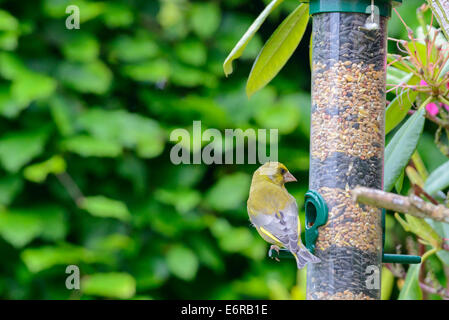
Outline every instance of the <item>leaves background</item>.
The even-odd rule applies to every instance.
[[[287,259],[278,264],[266,257],[267,245],[249,225],[245,202],[254,165],[173,165],[170,161],[170,132],[177,127],[191,130],[193,120],[202,120],[202,130],[209,128],[278,128],[280,132],[279,157],[301,181],[289,188],[301,207],[308,183],[310,76],[307,41],[303,41],[284,70],[264,89],[248,100],[245,93],[245,82],[253,61],[274,29],[297,5],[297,1],[285,1],[281,9],[274,12],[248,45],[230,78],[224,78],[222,63],[237,41],[268,1],[221,0],[210,1],[176,0],[128,1],[42,0],[33,1],[0,1],[0,257],[0,297],[4,299],[184,298],[227,299],[256,298],[284,299],[305,297],[305,273],[296,271],[295,264]],[[431,143],[432,136],[425,132],[419,146],[427,166],[433,170],[444,162],[444,156]],[[65,289],[65,267],[70,264],[80,265],[82,279],[80,292]],[[393,251],[396,244],[405,242],[405,234],[393,219],[387,219],[387,250]],[[65,8],[70,4],[79,5],[81,14],[81,30],[67,30]],[[410,0],[399,9],[411,27],[418,25],[414,13],[421,1]],[[390,34],[397,37],[407,35],[396,18],[390,22]],[[390,298],[398,297],[398,289],[392,276],[385,286],[392,286]],[[303,38],[310,38],[310,24]]]

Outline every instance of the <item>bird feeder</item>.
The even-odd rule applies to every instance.
[[[306,196],[306,245],[322,262],[308,265],[307,299],[380,299],[380,277],[383,255],[383,215],[381,209],[353,202],[350,191],[358,185],[383,190],[384,129],[386,98],[387,23],[393,7],[402,1],[378,0],[310,0],[310,13],[313,17],[311,137],[309,191]],[[407,259],[390,256],[384,256],[391,262],[418,262],[419,257]]]

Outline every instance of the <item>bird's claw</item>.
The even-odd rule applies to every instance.
[[[274,259],[279,262],[280,262],[279,257],[278,259],[279,254],[279,250],[280,250],[279,246],[275,245],[271,245],[271,246],[268,253],[269,253],[269,257]],[[275,250],[277,253],[277,257],[273,257],[272,251]]]

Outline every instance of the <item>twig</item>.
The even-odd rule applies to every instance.
[[[57,178],[67,191],[70,196],[77,206],[80,206],[84,198],[84,196],[79,188],[70,175],[65,172],[64,173],[58,174],[56,176]]]
[[[413,186],[414,192],[417,197],[421,196],[421,195],[427,198],[431,203],[435,205],[439,205],[438,201],[435,199],[430,195],[420,186],[416,184],[414,185]]]
[[[430,218],[437,221],[449,223],[449,209],[442,204],[436,205],[425,201],[415,195],[411,195],[407,197],[375,189],[357,186],[352,192],[353,198],[354,201],[390,210],[397,212],[406,213],[419,218]]]
[[[422,282],[419,282],[419,285],[422,290],[428,293],[440,295],[442,298],[446,300],[449,299],[449,291],[443,288],[444,287],[435,288],[428,285]]]
[[[425,117],[429,120],[433,122],[439,126],[449,130],[449,123],[446,122],[441,119],[426,112]]]

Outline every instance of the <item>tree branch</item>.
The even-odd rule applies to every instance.
[[[353,198],[354,201],[397,212],[406,213],[419,218],[430,218],[437,221],[449,223],[449,208],[446,208],[443,204],[435,205],[425,201],[415,195],[411,195],[407,197],[375,189],[357,186],[352,192]]]

